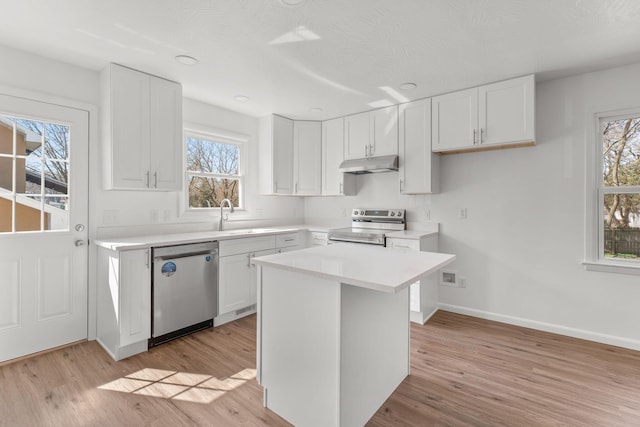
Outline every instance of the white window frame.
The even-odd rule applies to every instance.
[[[636,275],[640,275],[640,261],[632,260],[604,258],[604,214],[603,207],[605,194],[620,193],[640,193],[640,186],[624,187],[605,187],[602,178],[603,165],[601,127],[601,122],[605,120],[609,121],[623,119],[631,117],[640,117],[640,107],[634,108],[604,112],[594,114],[592,124],[592,131],[588,133],[586,155],[586,197],[585,222],[586,226],[585,241],[585,255],[583,264],[587,270],[605,272]]]
[[[187,165],[187,138],[194,137],[205,140],[238,146],[240,150],[240,161],[238,174],[240,183],[239,194],[239,198],[240,206],[234,206],[234,210],[242,212],[246,210],[244,197],[245,193],[247,162],[247,155],[249,136],[242,134],[226,130],[214,128],[204,125],[193,123],[184,123],[182,140],[183,148],[183,154],[182,165],[184,177],[184,186],[181,192],[179,212],[181,216],[187,216],[191,217],[201,215],[205,217],[210,217],[212,213],[219,213],[219,207],[193,208],[189,206],[189,188]],[[214,174],[207,174],[208,177],[217,177],[226,178],[229,176]]]

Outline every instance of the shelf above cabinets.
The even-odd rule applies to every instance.
[[[125,190],[175,191],[182,189],[182,90],[180,84],[115,64],[110,64],[101,72],[102,103],[102,131],[104,187],[108,189]]]

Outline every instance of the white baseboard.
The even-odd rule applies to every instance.
[[[574,328],[553,324],[512,316],[489,312],[461,306],[439,303],[437,307],[441,310],[504,323],[557,334],[625,348],[633,350],[640,350],[640,341],[636,340]]]
[[[433,310],[427,313],[423,311],[418,312],[416,311],[410,311],[410,320],[411,322],[420,324],[424,325],[438,310],[438,308],[434,308]]]

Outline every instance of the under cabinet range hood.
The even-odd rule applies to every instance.
[[[398,171],[398,155],[389,155],[387,156],[383,156],[366,158],[345,160],[340,164],[339,171],[345,173],[358,174],[377,173],[381,172]]]

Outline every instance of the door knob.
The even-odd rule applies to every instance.
[[[85,241],[83,240],[76,240],[74,243],[76,247],[84,246],[85,245]]]

